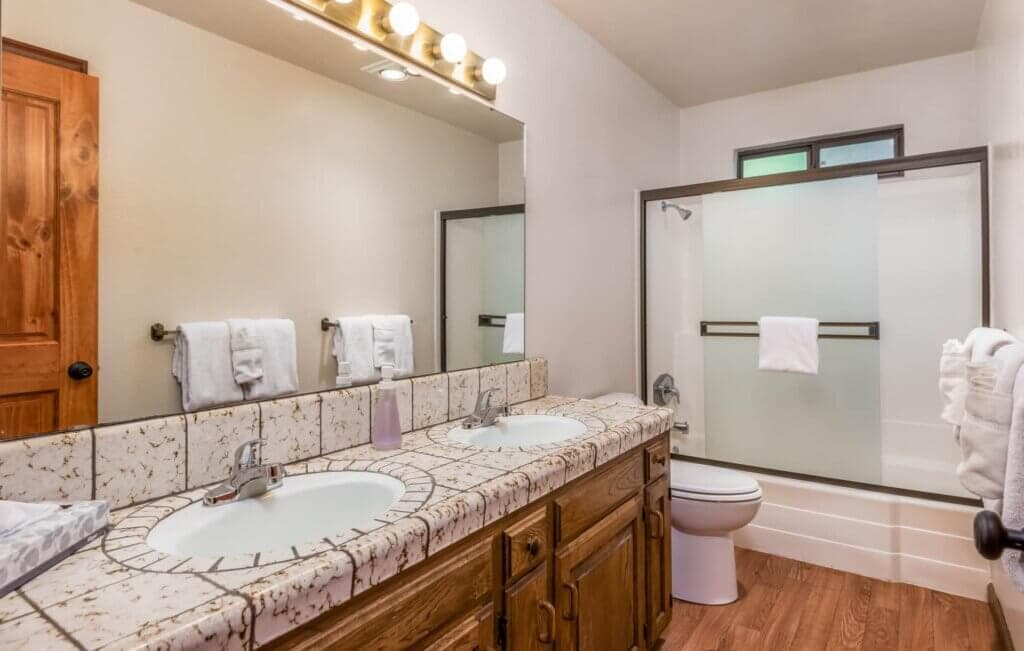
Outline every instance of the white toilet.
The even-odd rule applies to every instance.
[[[738,597],[734,548],[731,532],[748,524],[756,515],[762,500],[761,487],[755,479],[739,471],[673,459],[671,463],[672,579],[672,593],[675,598],[700,604],[719,605],[734,602]]]

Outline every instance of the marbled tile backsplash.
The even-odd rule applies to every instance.
[[[0,442],[0,499],[35,501],[108,500],[115,509],[221,481],[227,476],[235,448],[248,439],[266,438],[265,461],[291,463],[368,443],[377,388],[364,386],[230,406],[211,410],[29,437]],[[465,417],[472,409],[479,391],[496,388],[496,404],[516,404],[547,395],[547,361],[538,359],[396,381],[402,433]]]

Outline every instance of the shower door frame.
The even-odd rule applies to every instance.
[[[890,175],[911,171],[968,164],[979,164],[980,185],[981,255],[982,274],[981,301],[981,326],[990,326],[991,301],[990,296],[990,236],[988,146],[980,146],[890,159],[754,177],[729,179],[640,191],[640,224],[639,228],[640,286],[639,308],[640,332],[640,365],[641,397],[646,404],[648,395],[647,340],[647,204],[652,201],[676,199],[724,192],[795,184],[875,174]],[[673,453],[672,457],[713,465],[736,468],[760,473],[907,496],[975,506],[980,504],[980,500],[914,490],[746,465]]]

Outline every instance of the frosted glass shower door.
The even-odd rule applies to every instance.
[[[755,321],[764,316],[804,316],[833,322],[870,322],[879,320],[878,249],[878,179],[873,175],[706,195],[703,201],[703,319],[710,321]],[[818,376],[758,371],[758,339],[708,336],[704,338],[704,425],[708,457],[757,466],[877,483],[881,480],[879,345],[875,340],[819,339],[820,364]]]

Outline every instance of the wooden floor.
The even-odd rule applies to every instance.
[[[664,650],[753,649],[783,650],[858,649],[864,650],[889,649],[921,651],[952,649],[986,651],[1001,649],[987,604],[905,584],[890,583],[752,551],[737,549],[737,571],[741,589],[741,599],[727,606],[705,606],[675,601],[672,621],[664,637]]]

